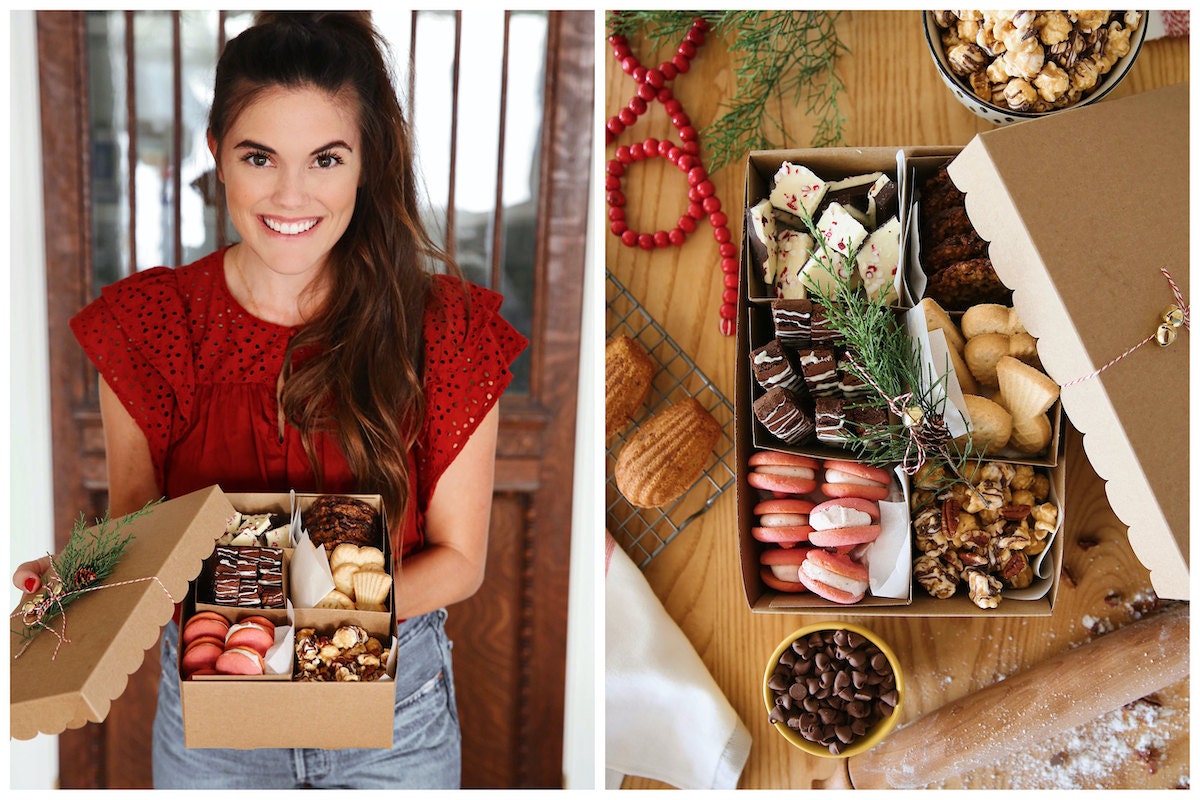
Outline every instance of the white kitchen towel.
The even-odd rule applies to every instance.
[[[713,679],[684,633],[667,613],[635,564],[609,535],[606,556],[605,724],[607,784],[619,783],[621,774],[656,779],[681,789],[735,789],[749,753],[751,735]]]

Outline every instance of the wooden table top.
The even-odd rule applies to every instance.
[[[1101,482],[1086,461],[1077,432],[1066,432],[1067,492],[1064,563],[1074,580],[1062,579],[1053,617],[966,619],[838,616],[874,628],[897,652],[907,675],[908,693],[900,725],[1093,637],[1092,622],[1120,626],[1137,616],[1140,601],[1152,596],[1148,574],[1131,551],[1124,527],[1111,512]],[[770,652],[793,629],[829,616],[753,614],[747,606],[739,572],[735,493],[731,488],[702,518],[688,527],[643,569],[647,580],[751,732],[753,743],[739,788],[808,788],[833,775],[835,762],[802,754],[771,729],[761,702],[761,675]],[[942,84],[926,46],[919,12],[843,11],[837,29],[850,51],[836,62],[846,90],[840,105],[845,118],[844,139],[847,146],[965,145],[974,135],[993,127],[966,110]],[[717,318],[722,292],[717,246],[706,223],[681,246],[649,251],[626,247],[606,231],[605,264],[731,402],[734,395],[736,339],[719,334]],[[1158,694],[1163,705],[1154,712],[1154,768],[1131,753],[1144,729],[1126,732],[1130,750],[1091,786],[1114,788],[1173,788],[1189,778],[1189,697],[1186,682]],[[637,230],[670,230],[687,203],[684,176],[663,159],[652,159],[631,168],[624,180],[630,226]],[[722,40],[711,35],[686,73],[673,81],[673,90],[698,129],[716,117],[719,103],[736,91],[730,56]],[[1189,44],[1187,38],[1148,41],[1114,98],[1189,80]],[[1025,788],[1060,778],[1048,765],[1058,753],[1033,740],[1016,764],[980,769],[942,787]],[[739,160],[711,176],[737,243],[745,167]],[[606,151],[611,159],[616,146],[652,137],[679,139],[658,103]],[[606,119],[624,107],[637,88],[606,49]],[[780,102],[774,109],[793,138],[788,147],[807,147],[814,125],[801,108]],[[643,64],[656,64],[670,55],[648,52],[636,36],[630,43]],[[664,784],[631,775],[623,788],[657,788]]]

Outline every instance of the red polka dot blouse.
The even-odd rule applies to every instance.
[[[168,499],[218,483],[225,492],[318,490],[298,429],[288,425],[282,443],[279,438],[275,389],[288,341],[299,330],[260,320],[241,307],[230,292],[223,275],[223,249],[184,267],[147,269],[104,288],[100,296],[71,319],[71,329],[95,366],[147,437],[159,488]],[[509,366],[529,342],[499,315],[501,295],[467,282],[470,316],[460,282],[445,276],[435,277],[424,317],[426,415],[416,450],[409,458],[415,499],[402,526],[393,525],[393,539],[403,530],[403,548],[393,541],[394,552],[412,553],[423,544],[423,516],[440,476],[512,379]],[[325,492],[357,492],[355,479],[334,436],[322,435],[315,442],[325,475]]]

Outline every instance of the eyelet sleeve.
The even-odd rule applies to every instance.
[[[420,510],[426,508],[440,477],[513,379],[509,367],[528,344],[528,340],[499,315],[502,295],[474,284],[436,275],[424,318],[426,415],[417,453]]]
[[[137,273],[104,288],[99,296],[70,320],[71,329],[91,361],[144,433],[148,441],[158,483],[163,487],[163,467],[176,420],[189,418],[194,382],[192,356],[185,309],[173,271],[162,266]]]

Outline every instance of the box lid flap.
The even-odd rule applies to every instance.
[[[214,486],[159,504],[121,530],[134,536],[104,587],[81,596],[66,607],[65,640],[55,655],[58,637],[47,629],[38,634],[19,657],[10,661],[10,736],[26,740],[40,733],[55,734],[105,719],[112,702],[124,692],[130,675],[141,666],[146,650],[156,643],[161,628],[172,618],[175,603],[185,597],[190,579],[195,578],[235,510],[219,488]],[[10,634],[10,652],[15,655],[25,643],[18,631]]]
[[[1062,386],[1062,407],[1084,436],[1084,448],[1097,474],[1104,479],[1112,510],[1128,526],[1132,549],[1149,570],[1156,593],[1167,598],[1188,599],[1189,468],[1188,397],[1190,333],[1184,329],[1168,348],[1150,341],[1098,375],[1074,384],[1156,333],[1166,307],[1175,302],[1171,285],[1159,269],[1167,269],[1187,302],[1189,297],[1189,102],[1187,83],[981,133],[953,161],[948,171],[957,186],[965,192],[968,215],[990,247],[991,260],[1000,279],[1014,290],[1014,305],[1030,333],[1038,339],[1038,353],[1048,374]]]

